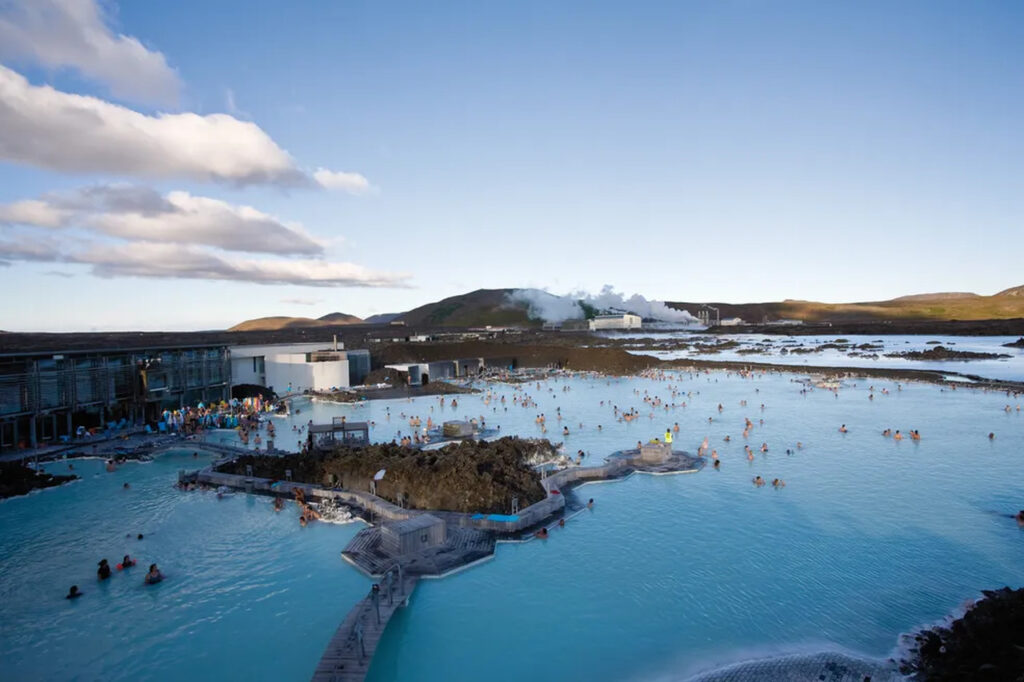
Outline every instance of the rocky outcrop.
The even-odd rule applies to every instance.
[[[61,485],[78,478],[74,475],[54,475],[43,472],[39,472],[18,462],[5,462],[0,464],[0,499],[26,494],[32,490]]]
[[[284,480],[286,470],[292,470],[292,480],[326,486],[338,485],[349,490],[369,490],[374,474],[383,469],[386,473],[376,486],[378,496],[410,508],[464,512],[508,513],[516,496],[523,508],[546,497],[538,472],[529,464],[540,453],[550,455],[554,450],[549,441],[508,437],[493,441],[465,441],[428,451],[391,444],[377,444],[360,448],[342,447],[326,457],[294,455],[279,456],[243,456],[217,469],[225,473],[246,474],[246,466],[252,466],[255,477]]]
[[[886,354],[886,357],[896,357],[914,360],[974,360],[1007,358],[1012,356],[1004,354],[952,350],[940,345],[923,351],[911,351]]]
[[[1003,343],[1003,347],[1014,348],[1024,348],[1024,337],[1020,337],[1017,341],[1004,344]]]
[[[912,637],[912,646],[900,664],[900,672],[922,682],[949,682],[965,680],[1024,680],[1024,589],[1013,590],[1007,587],[998,590],[983,592],[984,597],[969,608],[964,615],[946,626],[938,626],[915,633]]]

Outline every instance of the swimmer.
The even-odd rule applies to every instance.
[[[845,424],[842,424],[838,431],[841,433],[847,433],[847,429]]]
[[[158,583],[162,581],[164,577],[157,567],[156,563],[150,565],[149,570],[145,578],[145,584],[150,585]]]
[[[127,569],[136,565],[136,560],[131,559],[130,555],[125,554],[122,561],[118,566],[119,570]]]
[[[546,539],[548,536],[548,532],[546,528],[542,528],[536,532],[535,536],[540,539]]]
[[[68,593],[65,598],[70,600],[75,599],[79,597],[83,594],[79,589],[77,585],[72,585],[70,588]]]
[[[772,485],[777,489],[785,487],[785,482],[781,479],[777,478],[773,480]]]
[[[720,468],[720,460],[716,459],[714,459],[713,464],[713,468],[717,470],[721,469]]]
[[[990,432],[988,435],[988,439],[990,440],[994,440],[995,436],[994,432]]]
[[[559,525],[560,527],[564,527],[565,525],[565,520],[564,518],[560,518],[559,521]]]
[[[274,497],[273,508],[274,512],[279,512],[283,510],[284,506],[283,500],[279,497]]]
[[[123,485],[123,489],[129,489],[130,487],[129,483],[125,482]]]
[[[103,559],[98,563],[98,567],[97,574],[99,580],[105,580],[111,577],[111,570],[109,565],[107,559]]]
[[[137,536],[137,540],[143,540],[144,536],[143,534],[139,533]]]
[[[594,503],[594,499],[592,498],[591,497],[588,501],[587,506],[589,508],[593,508]]]
[[[307,520],[305,516],[303,515],[304,516],[300,516],[299,520],[301,528],[302,527],[306,527],[307,525]]]
[[[1024,509],[1021,509],[1014,517],[1020,527],[1024,527]]]
[[[763,478],[759,475],[754,477],[753,482],[753,483],[756,487],[760,487],[765,485],[765,482]]]
[[[900,441],[904,438],[903,437],[901,433],[900,430],[896,430],[892,438],[896,441]]]

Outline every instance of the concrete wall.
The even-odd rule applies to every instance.
[[[316,362],[307,362],[305,353],[291,353],[270,356],[266,358],[266,384],[278,393],[290,392],[301,392],[307,390],[327,390],[333,387],[341,388],[349,386],[349,363],[347,359],[343,360]]]

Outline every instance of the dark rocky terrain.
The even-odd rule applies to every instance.
[[[0,499],[26,494],[32,490],[60,485],[78,478],[74,475],[54,475],[37,471],[18,462],[0,462]]]
[[[1007,587],[994,591],[985,591],[982,599],[969,608],[964,615],[946,626],[938,626],[920,631],[912,636],[912,647],[900,664],[900,672],[922,682],[958,682],[966,680],[1024,681],[1024,589],[1013,590]]]
[[[924,351],[910,351],[886,354],[886,357],[899,357],[914,360],[974,360],[1007,358],[1012,356],[1004,354],[951,350],[941,345],[937,345]]]
[[[256,477],[285,480],[285,469],[292,469],[292,480],[326,486],[338,485],[351,490],[369,490],[374,474],[382,469],[386,470],[385,478],[377,483],[377,496],[411,508],[462,512],[509,513],[513,497],[518,497],[520,506],[524,507],[545,498],[538,473],[526,461],[538,451],[551,452],[550,441],[508,437],[493,441],[465,441],[428,451],[391,444],[377,444],[361,448],[341,447],[326,457],[294,455],[282,456],[243,456],[219,469],[226,473],[245,474],[247,465],[252,465]]]

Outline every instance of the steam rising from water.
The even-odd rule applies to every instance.
[[[622,294],[615,292],[612,285],[605,285],[597,295],[579,291],[560,296],[538,289],[517,289],[508,296],[512,302],[527,304],[530,317],[554,323],[572,319],[581,319],[586,316],[580,301],[595,308],[600,312],[629,312],[648,319],[685,324],[695,323],[699,321],[688,312],[670,308],[660,301],[651,301],[638,294],[625,298]]]

